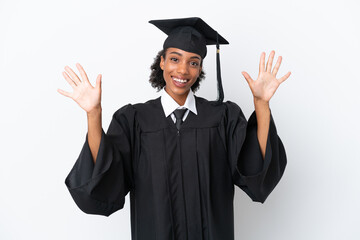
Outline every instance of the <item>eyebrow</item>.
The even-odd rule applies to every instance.
[[[177,52],[171,52],[168,54],[175,54],[181,56],[182,56],[182,54]],[[197,56],[194,56],[190,57],[190,59],[195,59],[193,58],[197,59],[202,60]]]

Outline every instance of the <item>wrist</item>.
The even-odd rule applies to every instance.
[[[254,97],[254,98],[253,100],[255,105],[258,106],[269,106],[269,101],[264,100],[259,98]]]
[[[87,114],[88,118],[97,117],[100,115],[101,115],[102,111],[102,108],[100,104],[99,106],[98,106],[87,112]]]

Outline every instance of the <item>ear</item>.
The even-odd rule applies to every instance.
[[[164,65],[164,61],[165,61],[163,57],[164,56],[161,56],[160,67],[163,71]]]

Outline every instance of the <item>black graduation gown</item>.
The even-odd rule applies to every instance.
[[[170,116],[166,118],[159,98],[141,104],[127,105],[115,112],[107,133],[103,132],[96,162],[94,165],[87,139],[86,140],[80,155],[65,182],[74,200],[80,209],[86,213],[108,216],[123,207],[126,194],[130,192],[132,240],[234,240],[234,225],[233,206],[234,184],[241,188],[254,201],[263,203],[283,175],[286,164],[285,150],[277,134],[272,117],[268,136],[265,160],[263,160],[257,138],[256,131],[257,125],[255,112],[249,119],[248,124],[241,110],[235,103],[229,102],[218,105],[196,96],[197,115],[190,112],[179,133]]]

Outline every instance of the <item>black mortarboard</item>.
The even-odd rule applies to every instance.
[[[217,70],[218,92],[218,101],[222,103],[224,96],[221,80],[220,63],[219,48],[219,44],[229,44],[227,40],[225,39],[200,18],[196,17],[192,17],[190,18],[171,19],[157,20],[153,20],[149,21],[161,30],[168,35],[168,36],[164,43],[163,48],[166,49],[170,47],[178,48],[188,52],[192,52],[198,54],[203,58],[205,58],[207,51],[206,45],[216,45],[217,49]]]

